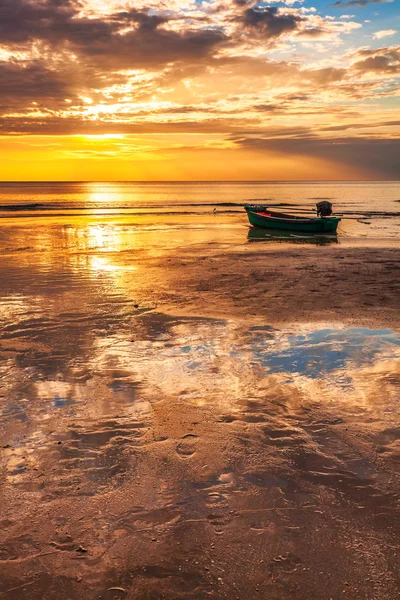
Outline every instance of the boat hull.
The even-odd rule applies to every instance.
[[[310,219],[283,219],[264,216],[250,210],[246,210],[250,224],[255,227],[259,227],[277,230],[285,230],[306,233],[333,233],[337,231],[338,224],[341,219],[334,217]]]

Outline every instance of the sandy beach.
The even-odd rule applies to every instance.
[[[400,600],[400,0],[35,0],[0,0],[0,600]]]
[[[134,232],[128,220],[100,222],[94,218],[48,219],[31,228],[29,219],[2,223],[1,298],[1,490],[0,597],[8,600],[215,599],[328,600],[393,600],[399,594],[399,345],[399,279],[396,243],[331,242],[253,238],[239,216],[230,227],[217,228],[210,219],[195,227],[153,229],[147,224]]]

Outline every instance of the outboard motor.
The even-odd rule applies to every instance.
[[[322,217],[328,217],[332,215],[332,205],[330,202],[326,201],[321,201],[316,204],[317,210],[317,216]]]

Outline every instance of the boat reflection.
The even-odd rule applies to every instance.
[[[251,227],[248,231],[248,242],[255,242],[261,241],[268,242],[287,242],[295,244],[312,244],[320,246],[327,245],[335,243],[339,243],[338,240],[337,234],[303,234],[286,231],[271,230],[264,228]]]

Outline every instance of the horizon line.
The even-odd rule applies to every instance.
[[[387,183],[400,183],[400,177],[397,179],[279,179],[275,180],[271,179],[239,179],[233,180],[229,179],[213,180],[134,180],[52,180],[0,180],[0,184],[46,184],[50,183],[67,184],[108,183],[108,184],[117,183],[144,184],[172,184],[176,183],[183,184],[203,183],[207,184],[218,183],[235,183],[239,184],[244,183],[372,183],[376,182]]]

